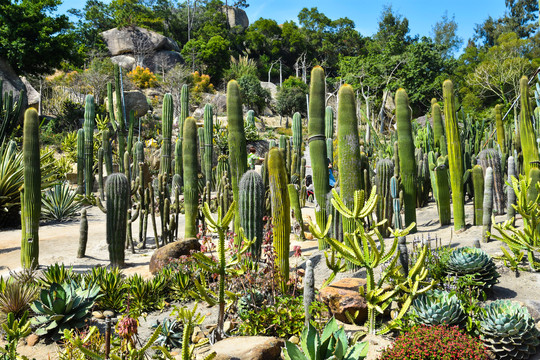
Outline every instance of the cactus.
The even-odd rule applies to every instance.
[[[484,186],[484,179],[483,170],[480,165],[475,165],[472,170],[472,179],[474,187],[474,225],[481,225],[483,222]]]
[[[102,133],[102,145],[104,153],[104,159],[107,176],[111,175],[113,172],[112,154],[112,150],[110,140],[110,135],[109,130],[105,129]]]
[[[204,163],[205,144],[204,137],[204,130],[202,127],[198,127],[200,128],[197,128],[198,141],[199,149],[199,167],[197,168],[201,169],[201,173],[203,177],[203,183],[205,183],[206,178],[205,180]]]
[[[101,200],[104,200],[104,185],[103,168],[103,164],[104,152],[102,147],[101,146],[98,150],[98,184],[99,196]]]
[[[296,221],[299,228],[299,237],[301,241],[305,241],[305,236],[303,228],[303,218],[300,203],[298,192],[296,185],[292,184],[287,185],[288,190],[288,194],[290,202],[293,212],[294,218]]]
[[[507,186],[507,197],[508,207],[507,211],[508,217],[507,215],[508,220],[514,219],[516,211],[512,205],[515,205],[517,201],[515,192],[512,186]],[[508,159],[508,178],[507,180],[508,184],[512,184],[512,178],[517,178],[515,163],[514,157],[510,156]]]
[[[315,300],[315,283],[313,266],[311,260],[308,259],[306,262],[306,265],[304,281],[304,289],[303,296],[305,316],[305,326],[308,327],[310,326],[311,314],[310,309],[311,305]]]
[[[165,94],[163,99],[162,116],[162,139],[161,160],[161,164],[160,173],[165,176],[165,181],[168,182],[169,177],[172,175],[171,170],[171,151],[172,143],[171,138],[172,134],[173,112],[173,102],[172,95],[169,93]]]
[[[294,172],[300,174],[300,160],[302,157],[301,151],[302,147],[302,124],[301,117],[300,113],[296,112],[293,116],[292,121],[292,129],[293,137],[292,135],[293,149],[297,157],[298,161],[297,162],[297,166]]]
[[[416,222],[416,169],[414,149],[414,144],[412,136],[411,115],[411,111],[409,105],[408,97],[404,89],[399,89],[396,93],[395,97],[399,155],[400,169],[400,178],[404,194],[405,224],[405,228],[411,224]],[[416,226],[411,231],[416,232]]]
[[[416,192],[417,196],[416,200],[417,204],[417,207],[421,207],[426,206],[429,200],[429,194],[431,189],[427,154],[424,154],[422,148],[415,149],[415,154],[417,169],[417,179],[416,184],[417,190]]]
[[[325,132],[327,151],[328,158],[333,162],[333,147],[334,125],[334,116],[333,111],[331,106],[327,106],[325,110]]]
[[[210,184],[207,201],[210,202],[210,192],[213,188],[212,183],[212,171],[213,149],[213,110],[212,105],[206,104],[204,108],[204,144],[205,148],[204,157],[204,167],[203,169],[205,176],[206,181],[211,183]]]
[[[234,79],[228,82],[227,91],[227,114],[229,130],[228,140],[229,146],[229,161],[231,173],[231,181],[234,199],[235,203],[239,204],[239,186],[240,180],[244,173],[248,170],[247,163],[247,157],[246,140],[242,115],[242,106],[239,85]],[[240,229],[240,219],[238,205],[235,210],[234,228],[236,232]],[[235,239],[235,243],[239,245],[241,240],[238,235]]]
[[[398,239],[399,263],[401,266],[405,275],[409,274],[409,258],[408,251],[406,243],[406,237],[401,235]]]
[[[116,101],[115,118],[117,125],[118,152],[119,156],[119,168],[120,172],[124,171],[123,155],[126,149],[125,121],[124,116],[124,111],[122,102],[123,94],[122,96],[121,77],[120,69],[117,63],[114,66],[115,89]],[[111,100],[112,103],[112,97]]]
[[[537,202],[539,193],[536,184],[540,182],[540,169],[537,167],[532,167],[529,172],[528,177],[530,180],[530,184],[527,193],[527,201],[529,202],[533,202],[533,203]]]
[[[495,117],[497,136],[497,142],[499,145],[502,152],[505,153],[506,151],[506,147],[505,132],[502,119],[501,112],[502,105],[498,104],[495,107]]]
[[[309,149],[313,174],[313,180],[315,196],[317,203],[315,214],[317,223],[320,229],[325,228],[327,222],[326,217],[326,198],[327,194],[330,190],[329,182],[328,163],[328,158],[325,140],[324,103],[325,105],[325,75],[322,67],[318,66],[312,68],[309,98],[309,110],[308,137]]]
[[[450,202],[450,193],[448,177],[448,170],[447,166],[443,163],[434,169],[437,187],[438,197],[438,209],[440,225],[446,225],[450,224],[451,219]]]
[[[260,257],[263,238],[263,226],[264,202],[265,196],[262,178],[255,170],[249,170],[242,177],[239,186],[239,203],[238,203],[240,219],[240,224],[244,231],[244,236],[249,240],[255,240],[250,249],[251,256],[254,261],[258,261]]]
[[[127,151],[130,157],[132,156],[133,150],[133,141],[134,133],[135,117],[135,113],[133,109],[131,109],[128,118],[128,128],[127,147]]]
[[[24,186],[21,193],[21,227],[22,231],[21,250],[21,265],[25,268],[36,268],[39,264],[39,221],[41,213],[41,177],[40,160],[39,137],[39,116],[35,109],[29,108],[25,113],[24,119],[23,136],[23,166]]]
[[[390,182],[394,169],[394,165],[391,159],[382,159],[377,162],[376,171],[376,177],[375,179],[378,198],[376,213],[378,222],[386,219],[386,223],[379,228],[379,232],[385,237],[388,236],[388,227],[392,226],[393,207],[392,202],[392,198],[390,194]]]
[[[184,127],[183,134],[184,136],[182,152],[183,156],[183,169],[185,208],[185,239],[195,238],[198,231],[196,223],[198,212],[198,183],[197,140],[197,127],[194,119],[189,117],[184,120]]]
[[[80,128],[77,132],[77,185],[78,183],[77,192],[79,194],[84,194],[84,159],[85,161],[84,151],[85,147],[84,130]]]
[[[538,161],[540,160],[540,158],[533,127],[532,124],[532,114],[529,99],[529,93],[528,78],[524,75],[520,80],[520,87],[521,97],[520,95],[521,108],[519,130],[521,145],[523,156],[523,161],[524,173],[528,175],[531,167],[531,162]]]
[[[255,124],[255,114],[253,110],[249,110],[247,113],[246,117],[247,123],[253,126],[253,127],[257,126]]]
[[[399,189],[397,177],[394,175],[390,181],[390,192],[392,197],[393,211],[393,225],[395,230],[399,230],[402,229],[402,222],[400,213],[401,211],[401,206],[399,196]]]
[[[77,258],[84,258],[85,256],[86,249],[88,237],[88,227],[87,212],[84,208],[81,212],[80,231],[79,246],[77,254]]]
[[[106,238],[108,246],[109,256],[111,267],[123,267],[125,255],[124,252],[126,240],[128,206],[129,190],[129,182],[127,177],[121,173],[114,173],[108,177],[105,186],[107,203],[106,204]]]
[[[493,175],[493,171],[491,167],[487,167],[484,182],[484,188],[483,211],[483,225],[482,242],[489,242],[489,235],[491,228],[491,222],[493,210],[493,182],[494,184]]]
[[[278,149],[273,149],[269,151],[268,163],[268,167],[272,213],[273,231],[274,239],[273,243],[275,252],[277,256],[276,261],[281,278],[280,284],[281,290],[285,293],[287,290],[287,283],[289,280],[289,272],[290,224],[290,208],[289,197],[287,191],[287,178],[285,168],[285,162]]]
[[[494,209],[497,214],[504,214],[505,210],[505,199],[503,190],[504,180],[502,170],[501,161],[500,157],[499,152],[493,149],[486,149],[481,151],[479,155],[479,162],[485,172],[488,167],[491,167],[493,171],[493,181]]]
[[[94,126],[95,110],[94,97],[91,95],[87,95],[85,101],[84,124],[83,123],[84,135],[84,153],[85,161],[84,159],[85,177],[85,195],[89,196],[92,192],[93,184],[93,140]]]
[[[451,80],[445,80],[443,84],[444,110],[446,125],[446,138],[448,150],[448,156],[451,184],[454,215],[454,226],[455,230],[462,230],[465,226],[464,196],[463,183],[463,166],[461,144],[458,131],[458,126],[455,105],[453,84]]]
[[[431,99],[431,109],[433,124],[434,147],[441,149],[441,144],[440,139],[444,134],[444,126],[441,113],[440,107],[435,98]]]

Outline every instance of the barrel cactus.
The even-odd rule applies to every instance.
[[[487,253],[480,249],[471,247],[463,247],[455,250],[451,253],[448,260],[445,265],[448,273],[455,276],[461,276],[470,274],[474,275],[474,280],[482,283],[482,289],[489,289],[496,283],[499,276],[494,263],[491,257]]]
[[[445,324],[450,326],[461,324],[465,318],[465,314],[458,298],[456,294],[434,289],[422,294],[413,301],[413,311],[416,317],[415,321],[421,324],[432,326]]]

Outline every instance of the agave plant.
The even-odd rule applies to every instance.
[[[91,286],[95,285],[99,287],[101,296],[96,301],[96,306],[101,309],[111,310],[117,312],[123,312],[125,309],[125,299],[128,292],[128,285],[119,268],[108,269],[105,267],[93,267],[91,273],[88,274],[86,278],[87,283]]]
[[[75,217],[82,207],[83,206],[82,202],[77,199],[76,191],[72,190],[67,182],[56,185],[42,194],[42,216],[46,219],[51,220],[64,221]]]
[[[9,313],[12,313],[18,320],[25,311],[29,309],[29,304],[36,299],[38,291],[37,288],[30,284],[22,284],[10,278],[6,281],[1,280],[0,299],[0,324],[6,320]]]
[[[161,325],[161,331],[156,341],[159,346],[163,346],[169,349],[182,347],[182,342],[183,334],[182,330],[181,325],[177,320],[171,320],[166,318]],[[152,326],[155,328],[159,326],[159,322]]]
[[[536,353],[536,349],[540,343],[540,333],[536,327],[533,319],[526,308],[514,302],[507,300],[497,300],[488,304],[484,307],[485,311],[481,317],[479,329],[481,334],[480,337],[487,347],[496,355],[497,359],[527,359],[531,355]]]
[[[32,325],[37,327],[35,334],[50,337],[55,341],[60,339],[65,329],[81,328],[90,314],[90,310],[94,304],[95,300],[99,295],[99,287],[95,286],[84,289],[73,281],[70,283],[60,284],[54,283],[47,289],[41,289],[40,298],[32,303],[31,308],[37,316],[32,319]]]
[[[483,284],[482,289],[490,289],[497,281],[500,276],[492,259],[489,255],[479,248],[467,247],[463,247],[455,250],[451,253],[448,260],[445,265],[447,271],[450,275],[459,276],[470,274],[474,274],[474,280]]]
[[[416,322],[424,325],[428,325],[432,326],[445,324],[446,325],[458,325],[466,318],[459,300],[455,294],[439,290],[431,290],[421,295],[413,301],[413,305],[412,309],[416,317]]]

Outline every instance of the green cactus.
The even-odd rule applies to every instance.
[[[532,124],[532,114],[529,99],[529,93],[528,78],[524,75],[520,80],[520,89],[521,97],[520,95],[521,108],[519,129],[523,159],[524,174],[529,174],[531,167],[531,162],[538,161],[540,160],[540,158],[533,127]]]
[[[499,145],[502,152],[505,153],[506,151],[506,145],[505,132],[502,119],[501,111],[502,105],[498,104],[495,107],[495,117],[497,136],[497,142]]]
[[[204,166],[203,170],[205,175],[206,182],[210,182],[210,187],[207,201],[210,202],[210,192],[213,188],[212,183],[212,172],[213,150],[213,108],[211,104],[206,104],[204,108],[204,144],[205,148],[204,157]]]
[[[394,170],[394,165],[391,159],[382,159],[377,162],[376,171],[376,178],[375,178],[377,193],[377,206],[376,210],[377,220],[379,222],[386,219],[386,223],[379,227],[379,231],[383,237],[387,237],[389,234],[388,228],[392,225],[393,213],[393,209],[392,198],[390,192],[390,183]]]
[[[204,179],[205,172],[203,171],[204,167],[204,156],[205,150],[204,133],[204,129],[200,126],[197,130],[198,141],[199,149],[199,169],[201,169],[201,173],[203,177],[202,181],[205,183],[205,177]]]
[[[249,110],[247,113],[246,117],[247,123],[253,126],[253,127],[257,126],[255,124],[255,114],[253,110]]]
[[[80,229],[79,248],[78,246],[77,258],[84,258],[85,256],[86,249],[88,237],[88,227],[87,212],[84,208],[81,212]]]
[[[300,113],[296,112],[293,116],[292,121],[292,129],[293,137],[292,135],[293,149],[297,156],[297,160],[302,158],[301,152],[302,150],[302,122]],[[297,167],[294,172],[300,174],[300,161],[297,161]]]
[[[21,227],[22,231],[21,250],[21,264],[23,268],[36,268],[39,264],[39,221],[41,213],[41,177],[40,160],[39,137],[39,117],[37,111],[32,108],[25,111],[23,130],[23,148],[22,146],[24,171],[23,170],[24,182],[24,186],[21,193]]]
[[[229,150],[229,161],[231,172],[231,180],[234,199],[235,203],[239,203],[239,186],[240,180],[244,173],[248,170],[247,163],[247,152],[243,118],[242,115],[242,105],[239,85],[234,79],[228,82],[227,91],[227,113],[229,132],[228,136]],[[238,207],[236,207],[235,211],[234,228],[236,232],[240,229],[240,219]],[[240,236],[235,237],[235,242],[238,246],[241,241]]]
[[[434,168],[438,197],[438,209],[440,225],[446,225],[450,224],[451,219],[450,202],[450,193],[448,175],[448,168],[444,163]]]
[[[431,99],[431,110],[433,122],[433,128],[434,146],[440,149],[441,146],[440,139],[444,134],[444,126],[442,118],[441,111],[440,107],[435,98]]]
[[[85,142],[84,129],[79,129],[77,132],[77,185],[78,183],[77,192],[79,194],[84,194],[84,164],[85,158],[84,154],[85,146]]]
[[[327,195],[330,190],[328,167],[328,158],[325,140],[325,123],[324,119],[325,109],[325,76],[323,68],[319,66],[312,68],[309,98],[309,110],[308,137],[309,149],[313,174],[313,180],[315,196],[317,203],[315,214],[317,223],[320,228],[324,228],[327,222],[326,207],[326,199]],[[320,246],[324,245],[321,241]]]
[[[183,156],[183,169],[185,208],[185,239],[195,238],[198,232],[196,223],[198,212],[198,172],[197,149],[197,126],[195,120],[191,117],[187,117],[184,122],[184,127],[183,134],[184,136],[182,152]]]
[[[119,171],[122,172],[124,171],[123,155],[126,150],[126,141],[125,126],[124,111],[122,102],[123,94],[122,96],[121,77],[121,71],[117,63],[114,67],[115,89],[116,101],[115,117],[117,125],[118,152],[119,156]],[[112,96],[111,101],[112,103]]]
[[[404,89],[399,89],[396,93],[395,97],[399,155],[400,171],[400,178],[404,194],[405,224],[405,228],[411,224],[416,222],[416,178],[417,172],[414,153],[415,149],[412,135],[411,112],[409,105],[408,97]],[[416,226],[411,231],[416,232]]]
[[[507,219],[510,220],[515,218],[516,211],[513,205],[517,203],[516,195],[512,186],[507,186],[507,200],[508,204],[507,213]],[[510,156],[508,159],[508,178],[507,180],[508,184],[512,184],[512,178],[517,178],[515,163],[514,157]]]
[[[492,149],[485,149],[480,152],[478,160],[484,171],[484,173],[489,166],[493,169],[493,181],[494,179],[493,187],[494,205],[494,209],[497,214],[504,214],[505,210],[505,196],[503,187],[504,185],[504,180],[501,163],[501,159],[499,151]]]
[[[241,227],[243,228],[245,237],[249,240],[255,240],[250,249],[251,256],[254,261],[258,261],[261,255],[261,249],[263,238],[263,226],[264,202],[265,196],[262,178],[255,170],[249,170],[242,177],[239,186],[239,203],[238,203]]]
[[[483,170],[480,165],[475,165],[472,170],[472,179],[474,187],[474,225],[481,225],[483,221],[483,214],[484,192],[484,179]]]
[[[181,89],[180,102],[181,107],[178,126],[179,124],[179,136],[182,140],[183,136],[183,125],[185,120],[189,115],[189,86],[188,84],[184,84]]]
[[[172,167],[171,158],[171,151],[172,143],[171,139],[172,135],[173,111],[173,102],[172,95],[169,93],[165,94],[163,99],[162,116],[162,137],[161,160],[161,164],[160,173],[165,176],[165,181],[168,182],[168,179],[172,176],[171,165]]]
[[[124,263],[125,255],[124,251],[126,242],[128,205],[129,191],[129,182],[127,177],[121,173],[114,173],[108,177],[105,185],[106,197],[107,201],[106,206],[106,238],[108,246],[109,256],[111,267],[123,267]]]
[[[491,167],[487,167],[484,182],[484,187],[483,210],[483,229],[482,238],[483,242],[489,242],[490,237],[491,225],[493,209],[493,187],[494,183],[493,174],[493,170]]]
[[[103,164],[104,152],[102,147],[101,146],[98,150],[98,185],[99,195],[100,199],[104,200],[104,185],[103,168]]]
[[[94,97],[91,95],[87,95],[85,100],[84,125],[83,123],[84,135],[84,149],[85,159],[84,164],[85,172],[85,195],[89,196],[92,192],[94,175],[93,177],[93,140],[94,126],[95,110]]]
[[[272,207],[272,216],[274,241],[273,242],[275,252],[277,256],[276,260],[277,266],[280,272],[281,279],[280,284],[281,290],[285,293],[287,289],[287,283],[289,279],[289,264],[290,232],[291,227],[290,222],[290,205],[287,187],[287,178],[285,168],[285,162],[278,149],[271,149],[269,153],[268,162],[268,168],[270,188],[270,195]]]
[[[104,159],[107,176],[111,175],[113,172],[112,151],[110,140],[110,135],[109,130],[105,129],[102,133],[102,145],[104,153]]]
[[[327,106],[325,110],[325,132],[327,151],[328,158],[333,162],[333,147],[334,125],[334,117],[333,110],[331,106]]]
[[[297,187],[296,185],[292,184],[288,184],[287,187],[290,202],[293,212],[294,218],[296,221],[299,228],[299,239],[304,242],[305,239],[305,234],[303,228],[303,219]]]
[[[445,80],[443,84],[444,110],[446,125],[446,137],[448,149],[448,156],[451,184],[454,215],[454,226],[455,230],[462,230],[465,226],[464,196],[463,183],[463,167],[461,143],[458,130],[458,126],[455,105],[453,84],[451,80]]]

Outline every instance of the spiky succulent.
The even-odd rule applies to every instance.
[[[455,250],[451,253],[448,260],[445,264],[448,274],[456,276],[461,276],[470,274],[474,274],[474,280],[483,284],[482,289],[490,289],[497,281],[500,276],[492,259],[487,253],[480,249],[469,247],[463,247]]]
[[[459,300],[455,294],[440,290],[431,290],[421,295],[413,301],[413,310],[416,317],[416,321],[421,324],[431,326],[444,324],[449,325],[458,325],[466,318]]]
[[[156,341],[158,345],[166,347],[169,349],[176,348],[182,348],[183,337],[183,333],[181,324],[176,320],[172,320],[168,318],[163,321],[159,335]],[[153,326],[155,328],[159,326],[159,322]]]
[[[540,332],[536,329],[534,321],[526,307],[522,306],[518,303],[507,300],[497,300],[488,304],[484,307],[485,311],[480,319],[480,337],[487,347],[496,355],[497,359],[528,359],[529,356],[536,353],[536,349],[540,343]]]
[[[250,310],[254,310],[260,307],[263,303],[265,299],[264,294],[257,290],[252,293],[248,293],[245,295],[239,298],[237,305],[237,309],[238,315],[242,318],[247,315]]]

